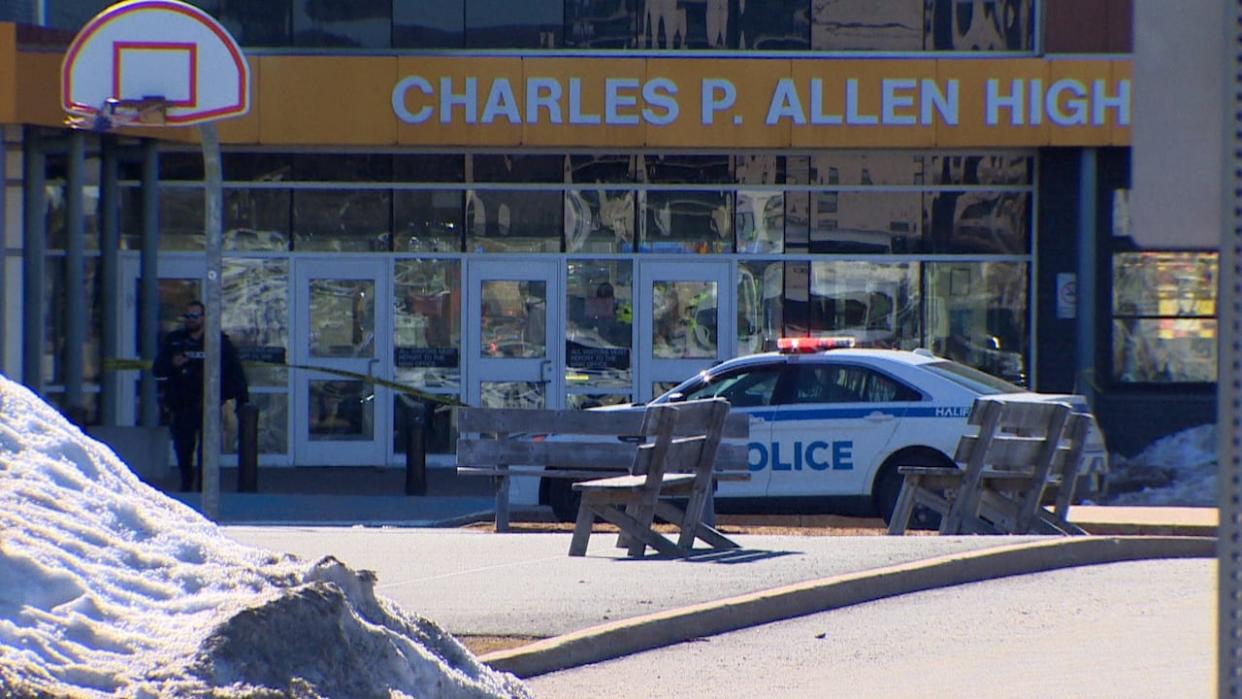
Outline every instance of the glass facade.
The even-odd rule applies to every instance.
[[[643,151],[610,153],[369,153],[236,151],[225,153],[223,324],[245,362],[260,417],[260,451],[267,459],[289,454],[299,439],[320,443],[384,438],[392,456],[404,451],[403,422],[411,404],[422,402],[435,429],[428,444],[436,451],[452,449],[450,403],[467,401],[474,357],[555,362],[563,393],[553,396],[543,382],[489,379],[478,387],[481,403],[585,407],[631,401],[669,382],[643,380],[641,339],[647,332],[652,360],[696,360],[768,350],[780,336],[849,335],[868,347],[926,348],[1019,383],[1029,379],[1035,155],[1030,151],[963,152],[894,150],[732,154]],[[1118,258],[1114,338],[1115,379],[1145,381],[1173,372],[1181,380],[1210,380],[1206,339],[1214,337],[1214,310],[1196,301],[1190,315],[1139,299],[1129,304],[1125,289],[1164,288],[1128,258]],[[195,260],[204,248],[202,168],[197,152],[171,149],[161,152],[160,253],[171,260]],[[63,380],[62,316],[65,185],[62,164],[48,159],[49,263],[45,379],[55,393]],[[300,329],[295,306],[301,260],[382,261],[375,279],[314,282],[307,293],[315,317],[344,324]],[[467,285],[473,260],[556,260],[560,279],[485,282],[476,321]],[[95,397],[102,370],[98,293],[98,222],[87,221],[88,329],[86,391]],[[307,346],[309,363],[360,356],[360,344],[391,391],[349,376],[309,378],[302,393],[295,389],[308,369],[294,367],[294,346]],[[726,261],[728,274],[714,280],[656,281],[642,298],[638,281],[645,264]],[[123,255],[136,262],[142,227],[140,184],[123,179],[119,197]],[[203,295],[200,283],[178,277],[161,282],[169,332],[184,301]],[[1177,361],[1136,363],[1131,358],[1158,354],[1135,348],[1148,326]],[[1159,264],[1213,277],[1191,260],[1162,256]],[[722,326],[717,311],[728,294],[731,320]],[[86,205],[93,214],[99,188],[89,186]],[[549,328],[564,339],[556,348],[543,340]],[[227,417],[225,438],[232,439],[236,418]],[[1192,273],[1166,270],[1157,274],[1183,279]],[[311,425],[301,438],[295,432],[298,421]]]
[[[732,152],[726,149],[473,149],[438,147],[366,151],[325,145],[296,149],[236,147],[224,153],[224,326],[246,363],[253,399],[260,408],[260,451],[268,460],[337,442],[382,443],[385,458],[404,452],[408,412],[419,403],[428,409],[430,450],[442,453],[452,448],[451,403],[579,408],[632,401],[669,387],[668,376],[643,373],[651,362],[704,361],[770,349],[781,336],[850,335],[866,347],[926,348],[1020,383],[1029,379],[1037,190],[1035,150],[818,149]],[[327,54],[392,51],[495,52],[501,56],[605,51],[925,53],[1006,52],[1035,56],[1040,0],[776,0],[750,3],[707,0],[270,0],[192,0],[221,21],[245,47]],[[165,145],[160,152],[160,260],[200,264],[205,246],[202,158],[193,148]],[[1183,360],[1165,363],[1184,380],[1198,380],[1208,362],[1201,339],[1214,336],[1215,310],[1185,314],[1116,302],[1115,378],[1158,376],[1160,362],[1131,363],[1133,335],[1157,327]],[[48,268],[44,376],[55,392],[64,380],[62,338],[66,225],[64,157],[48,156]],[[134,274],[143,225],[140,187],[130,163],[120,190],[121,256]],[[100,307],[98,182],[86,188],[87,288],[92,310]],[[47,25],[74,30],[108,2],[48,0]],[[86,390],[94,396],[103,370],[98,312],[88,318]],[[179,307],[203,291],[193,279],[176,278],[160,285],[171,331]],[[555,263],[547,279],[479,277],[482,260],[521,270],[530,263]],[[710,262],[723,271],[711,278],[649,280],[644,270]],[[490,361],[532,361],[537,374],[480,376],[479,364]],[[342,280],[306,276],[336,263],[373,265],[374,272]],[[334,374],[314,371],[345,359],[363,362]],[[1117,258],[1119,277],[1136,266]],[[136,318],[128,317],[124,331],[136,337]],[[226,439],[235,433],[235,419],[225,418]]]
[[[457,49],[594,50],[609,49],[747,51],[864,51],[889,52],[953,51],[1033,51],[1039,0],[767,0],[747,3],[709,0],[331,0],[191,0],[218,19],[244,47],[294,47],[310,49]],[[46,0],[44,13],[47,26],[74,31],[110,3],[106,0]]]

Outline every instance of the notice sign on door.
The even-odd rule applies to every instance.
[[[1072,319],[1076,318],[1077,293],[1076,288],[1076,273],[1059,273],[1056,277],[1056,318],[1061,319]]]

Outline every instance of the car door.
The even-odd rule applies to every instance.
[[[771,362],[762,364],[744,366],[704,376],[699,383],[686,387],[683,393],[672,397],[673,401],[705,399],[720,396],[730,401],[731,413],[742,413],[750,416],[750,431],[748,445],[748,460],[751,479],[744,481],[721,481],[717,493],[717,497],[755,497],[765,495],[769,474],[765,456],[770,438],[770,423],[768,418],[783,377],[784,362]]]
[[[791,363],[789,385],[772,413],[770,446],[768,456],[768,496],[826,495],[831,496],[861,495],[869,492],[872,476],[908,405],[922,398],[920,393],[887,375],[863,364],[831,361],[798,361]]]

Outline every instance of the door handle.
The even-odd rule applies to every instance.
[[[865,419],[870,422],[887,422],[893,419],[893,415],[878,411],[874,411],[866,416]]]
[[[551,379],[551,369],[552,365],[551,360],[544,359],[540,362],[539,369],[540,376],[539,381],[545,384],[550,383]]]
[[[377,357],[373,357],[367,360],[367,377],[373,377],[374,375],[373,369],[381,360]]]

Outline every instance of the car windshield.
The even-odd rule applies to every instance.
[[[1029,390],[986,373],[959,363],[947,360],[941,360],[920,365],[923,369],[939,375],[980,395],[994,395],[1004,393],[1021,393]]]
[[[663,403],[668,402],[670,396],[674,394],[679,394],[683,397],[699,389],[704,385],[708,372],[703,371],[671,389],[652,400],[652,403]]]

